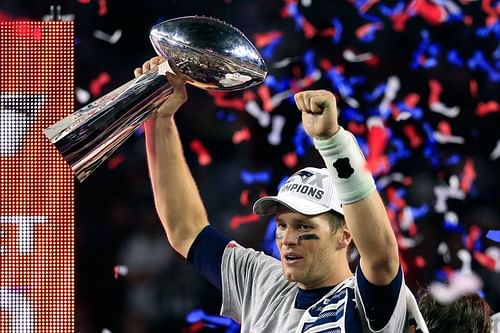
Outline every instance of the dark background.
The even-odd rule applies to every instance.
[[[75,105],[79,108],[132,78],[133,69],[155,54],[148,38],[150,27],[167,19],[189,15],[212,16],[234,25],[258,46],[267,64],[269,75],[265,83],[249,90],[254,94],[249,98],[263,109],[265,100],[257,89],[268,88],[271,97],[286,90],[299,91],[302,80],[316,70],[322,77],[304,88],[333,90],[337,95],[342,124],[349,128],[360,128],[358,138],[367,156],[375,145],[368,140],[367,120],[371,117],[382,118],[388,139],[381,155],[389,158],[389,163],[375,174],[399,241],[407,283],[414,291],[435,281],[446,281],[464,266],[456,254],[463,248],[473,255],[472,269],[485,282],[481,292],[496,312],[500,311],[499,279],[500,263],[498,243],[485,237],[488,231],[500,229],[500,159],[492,154],[499,140],[500,115],[499,108],[500,57],[498,11],[499,2],[494,0],[491,11],[478,1],[453,2],[461,13],[454,14],[448,7],[448,18],[436,24],[432,18],[433,9],[421,5],[433,2],[383,1],[363,11],[364,1],[320,1],[302,2],[270,0],[237,1],[12,1],[0,0],[0,19],[5,20],[42,19],[51,4],[61,5],[63,15],[72,14],[75,22],[75,48],[76,90],[90,94],[85,98],[78,95]],[[78,332],[101,332],[104,328],[114,332],[195,332],[199,327],[187,322],[186,315],[195,309],[201,309],[208,315],[217,315],[220,304],[220,294],[170,249],[155,212],[147,171],[142,132],[138,131],[120,150],[84,182],[76,184],[76,311]],[[273,193],[283,177],[306,165],[322,165],[309,140],[300,137],[299,116],[290,97],[268,112],[271,120],[280,115],[286,120],[279,145],[271,145],[267,139],[273,125],[262,124],[244,109],[222,107],[217,101],[220,97],[189,87],[189,100],[177,116],[187,159],[205,202],[211,223],[241,244],[270,251],[272,242],[265,237],[270,222],[262,219],[231,228],[233,217],[250,215],[252,202],[264,193]],[[447,198],[445,211],[436,209],[436,188],[449,185],[454,175],[462,187],[468,180],[465,171],[471,164],[475,172],[470,189],[465,188],[462,199]],[[448,107],[458,106],[461,112],[454,118],[429,110],[429,79],[442,83],[441,102]],[[400,85],[389,110],[379,110],[382,94],[372,98],[367,97],[392,76],[399,77]],[[190,148],[192,140],[200,140],[213,159],[209,165],[199,165],[197,153]],[[409,14],[403,29],[396,30],[385,10],[402,6],[401,15]],[[465,142],[441,144],[434,140],[432,131],[446,132],[446,126]],[[378,62],[349,62],[342,55],[345,50],[376,55]],[[404,109],[410,95],[419,96],[410,118],[398,121],[395,115]],[[279,31],[281,37],[272,48],[258,43],[258,35]],[[372,39],[364,40],[355,33],[368,22],[377,28]],[[353,89],[348,95],[359,102],[359,107],[351,109],[339,90],[342,83]],[[95,37],[96,29],[110,35],[119,30],[122,36],[114,44]],[[245,128],[250,132],[251,140],[233,143],[233,134]],[[336,83],[329,79],[323,60],[327,60],[338,70]],[[303,26],[296,23],[303,19],[316,28],[316,34],[308,36]],[[342,33],[337,28],[338,42],[331,37],[333,18],[342,24]],[[387,186],[384,180],[399,173],[405,176],[406,182],[392,181]],[[245,92],[235,92],[223,97],[241,102]],[[485,103],[490,103],[491,112],[481,115],[476,109]],[[411,147],[411,127],[422,143]],[[404,226],[409,210],[415,217],[409,229]],[[287,15],[286,7],[296,3],[297,15]],[[448,56],[454,50],[463,63],[453,63]],[[296,155],[296,163],[284,163],[285,154]],[[125,266],[129,273],[114,276],[118,266]],[[485,253],[493,263],[491,267],[479,259]],[[449,224],[450,212],[458,217],[458,224]],[[438,252],[439,244],[448,246],[449,253]],[[421,43],[426,32],[431,43]],[[477,227],[479,236],[471,239]],[[405,247],[406,241],[417,242]],[[470,90],[476,84],[477,94]]]

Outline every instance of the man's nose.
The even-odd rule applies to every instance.
[[[298,233],[294,230],[289,228],[283,231],[283,244],[288,245],[293,245],[298,244]]]

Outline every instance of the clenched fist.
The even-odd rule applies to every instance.
[[[294,96],[295,101],[298,108],[302,113],[302,120],[305,131],[312,137],[319,139],[327,139],[332,137],[339,129],[338,122],[338,114],[335,97],[331,92],[324,90],[310,90],[297,93]]]

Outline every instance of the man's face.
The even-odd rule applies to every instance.
[[[339,267],[347,262],[345,252],[338,249],[338,237],[342,231],[333,233],[328,222],[329,218],[326,213],[313,216],[304,215],[290,210],[284,207],[280,207],[276,214],[276,222],[277,226],[276,235],[276,240],[278,248],[280,252],[283,271],[285,278],[290,281],[298,282],[300,288],[310,289],[330,286],[337,282],[332,282],[334,275],[334,270],[337,265],[337,261],[346,261],[344,262],[338,262]]]

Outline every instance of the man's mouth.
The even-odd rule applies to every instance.
[[[301,257],[301,256],[293,254],[288,254],[290,255],[284,255],[285,262],[289,264],[292,264],[304,258]]]

